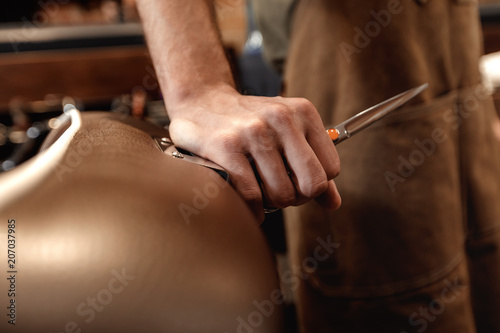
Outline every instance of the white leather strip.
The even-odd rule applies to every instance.
[[[62,159],[65,155],[70,144],[74,136],[81,127],[81,116],[79,110],[73,109],[66,112],[61,121],[68,121],[64,118],[70,118],[71,124],[69,128],[48,148],[31,159],[23,163],[17,167],[0,175],[0,212],[4,209],[11,203],[16,200],[21,196],[32,190],[52,172],[56,166]]]

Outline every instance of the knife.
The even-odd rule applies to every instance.
[[[336,145],[371,125],[419,94],[428,87],[428,83],[415,87],[388,99],[359,113],[345,121],[333,127],[326,130],[335,145]],[[157,137],[153,136],[159,147],[163,152],[175,158],[182,159],[189,162],[209,168],[217,172],[225,181],[230,182],[229,174],[226,170],[217,164],[175,146],[167,134],[165,137]],[[269,207],[265,207],[265,212],[270,213],[279,209]]]
[[[397,95],[386,100],[361,112],[332,128],[327,129],[327,132],[334,143],[334,144],[338,144],[371,125],[372,124],[419,94],[429,86],[426,82],[425,84],[415,87]]]

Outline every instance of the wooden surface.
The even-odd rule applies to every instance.
[[[131,47],[123,47],[92,49],[52,51],[0,54],[0,106],[0,110],[6,111],[9,103],[14,97],[20,97],[29,101],[44,100],[47,94],[65,95],[84,100],[109,100],[122,94],[130,93],[135,87],[142,87],[148,90],[156,89],[157,85],[153,69],[145,46],[135,46]]]

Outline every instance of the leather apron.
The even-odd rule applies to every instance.
[[[416,1],[400,0],[347,1],[335,0],[301,0],[298,5],[293,22],[289,55],[285,72],[286,95],[305,97],[315,104],[326,126],[338,123],[366,108],[407,89],[428,82],[430,87],[406,106],[338,147],[342,170],[336,181],[343,200],[343,206],[336,212],[324,211],[314,202],[286,211],[290,257],[296,272],[292,287],[295,293],[301,332],[500,332],[500,321],[496,318],[500,312],[500,204],[500,147],[490,127],[497,117],[489,93],[482,85],[477,63],[483,50],[477,1],[441,0]],[[332,252],[319,251],[318,244],[326,239],[331,244]]]

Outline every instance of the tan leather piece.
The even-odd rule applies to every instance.
[[[0,247],[2,272],[0,286],[0,332],[230,332],[245,331],[245,324],[255,332],[280,332],[282,321],[280,305],[276,305],[276,291],[279,287],[272,256],[256,221],[245,204],[230,186],[211,170],[163,155],[148,134],[121,121],[119,116],[105,113],[85,113],[83,117],[82,128],[76,133],[64,157],[41,183],[35,183],[32,189],[0,211]],[[8,324],[9,288],[7,261],[7,219],[15,219],[16,253],[16,326]],[[20,182],[29,177],[21,173],[15,175]],[[180,206],[193,214],[184,218]],[[10,174],[0,175],[0,185]]]

